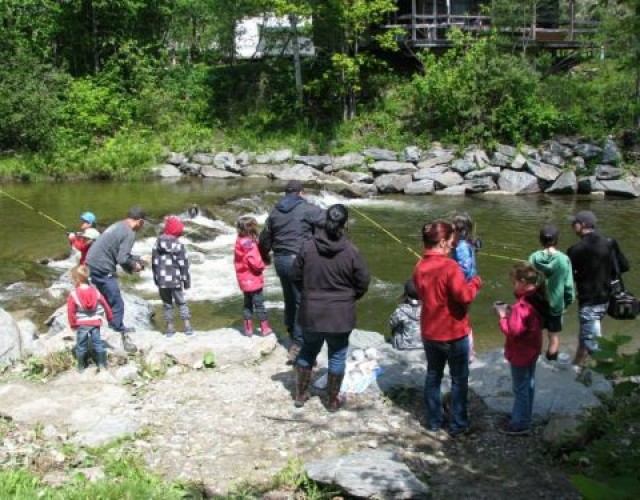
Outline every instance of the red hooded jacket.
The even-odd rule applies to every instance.
[[[499,320],[499,326],[505,337],[504,356],[513,366],[524,368],[535,363],[541,351],[542,343],[542,337],[543,321],[540,315],[529,301],[527,301],[527,296],[536,292],[534,291],[517,296],[517,302],[510,306],[510,311],[507,316]]]
[[[239,286],[242,292],[253,292],[264,288],[264,281],[263,272],[266,267],[259,250],[257,242],[248,237],[239,237],[236,240],[234,252],[234,265]]]
[[[75,288],[69,295],[67,303],[67,309],[69,324],[73,330],[80,326],[101,326],[102,322],[102,318],[106,315],[108,321],[112,321],[112,311],[109,305],[105,299],[95,287],[84,284]]]

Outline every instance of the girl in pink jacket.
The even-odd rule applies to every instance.
[[[236,240],[234,254],[234,265],[239,286],[244,296],[243,312],[244,332],[246,336],[253,336],[253,315],[254,309],[260,321],[261,336],[265,336],[274,333],[269,325],[266,312],[263,293],[264,281],[263,273],[266,266],[262,258],[257,245],[259,231],[256,219],[248,216],[238,218],[237,225],[238,236]]]
[[[498,431],[508,435],[524,435],[529,434],[531,426],[535,384],[535,375],[536,363],[542,347],[542,333],[545,318],[549,313],[549,306],[545,297],[544,278],[533,265],[527,262],[515,264],[510,275],[517,301],[510,306],[495,302],[494,307],[499,317],[499,326],[505,337],[505,357],[510,364],[512,377],[512,388],[514,395],[514,401],[511,418],[500,425]]]

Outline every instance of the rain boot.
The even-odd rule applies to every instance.
[[[77,349],[76,348],[77,369],[78,373],[83,373],[84,371],[87,366],[85,355],[84,353],[80,354],[79,354]]]
[[[273,331],[270,326],[267,319],[260,321],[260,325],[261,333],[262,336],[267,336],[273,333]]]
[[[184,322],[184,334],[187,336],[192,336],[194,335],[194,331],[192,327],[189,319],[185,319]]]
[[[345,374],[336,374],[328,373],[327,386],[328,399],[327,406],[328,411],[332,412],[336,412],[340,409],[344,402],[343,398],[340,395],[340,391],[341,385]]]
[[[251,319],[245,319],[244,322],[244,332],[246,336],[251,337],[253,334],[253,323]]]
[[[107,369],[107,353],[104,351],[97,353],[97,357],[98,371],[106,371]]]
[[[123,349],[128,353],[134,353],[138,350],[136,346],[131,341],[129,337],[126,333],[122,333],[122,337]]]
[[[299,408],[303,407],[305,403],[309,398],[309,395],[307,391],[311,380],[312,372],[312,368],[305,368],[298,365],[296,367],[296,383],[295,406]]]
[[[175,327],[173,321],[167,321],[166,327],[165,334],[167,338],[170,338],[174,336],[176,332]]]

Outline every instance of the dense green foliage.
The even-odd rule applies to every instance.
[[[640,113],[639,33],[640,13],[637,0],[601,1],[591,6],[593,15],[602,20],[601,38],[608,58],[588,60],[569,73],[549,74],[549,56],[533,56],[510,46],[497,36],[474,39],[453,32],[454,48],[442,54],[419,53],[419,67],[393,44],[395,32],[375,29],[397,5],[391,0],[330,1],[304,0],[245,0],[231,3],[220,0],[141,1],[137,0],[93,0],[61,2],[50,0],[7,0],[0,4],[0,56],[5,63],[0,68],[0,176],[26,178],[71,176],[100,178],[139,177],[169,150],[194,151],[235,147],[255,149],[288,146],[302,152],[336,152],[373,145],[395,148],[437,140],[461,144],[478,143],[490,146],[496,142],[537,144],[557,133],[589,135],[595,139],[636,127]],[[240,19],[270,11],[289,16],[313,16],[314,26],[303,33],[313,39],[319,55],[298,62],[287,57],[239,61],[234,54],[234,29]],[[505,23],[531,9],[528,1],[511,3],[495,2]]]

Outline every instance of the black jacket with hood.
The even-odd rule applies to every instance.
[[[367,292],[370,281],[370,275],[363,257],[355,246],[344,236],[337,240],[330,240],[323,229],[319,229],[314,237],[304,243],[293,265],[293,277],[298,283],[302,291],[302,297],[298,320],[302,328],[315,332],[330,333],[350,333],[356,325],[356,311],[355,302]]]
[[[311,238],[316,227],[324,226],[325,211],[319,207],[308,202],[297,193],[289,193],[279,200],[271,212],[259,237],[259,246],[261,254],[265,258],[271,250],[276,255],[294,255],[298,253],[303,242]]]

